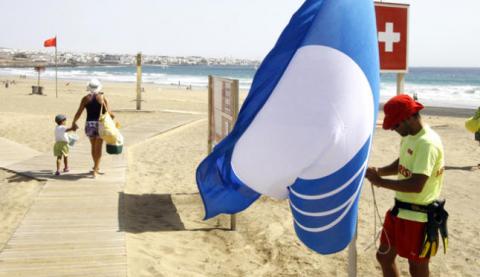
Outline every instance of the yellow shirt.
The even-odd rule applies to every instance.
[[[398,175],[399,180],[410,178],[414,174],[421,174],[429,177],[420,193],[416,193],[396,192],[396,197],[399,201],[423,205],[427,205],[439,198],[443,182],[444,164],[444,155],[443,146],[440,138],[437,133],[428,126],[425,126],[420,132],[413,136],[403,137],[401,142]],[[409,220],[423,222],[427,222],[427,215],[423,213],[400,209],[397,217]]]

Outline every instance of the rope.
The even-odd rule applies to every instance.
[[[378,253],[384,255],[388,253],[391,249],[391,244],[390,239],[388,235],[383,229],[383,228],[377,232],[376,228],[377,226],[377,217],[382,226],[384,222],[383,221],[378,208],[374,187],[373,183],[371,186],[373,200],[374,220],[373,241],[363,250],[365,251],[369,250],[372,246],[374,246]],[[376,242],[379,238],[382,232],[383,231],[387,240],[387,242],[388,248],[384,251],[380,251],[378,246],[377,246]]]

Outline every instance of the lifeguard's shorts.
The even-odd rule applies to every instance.
[[[390,211],[386,211],[382,234],[381,235],[381,244],[383,245],[390,246],[395,248],[399,256],[403,257],[416,262],[428,262],[430,258],[421,258],[419,257],[425,234],[425,223],[398,218],[397,216],[393,216]]]

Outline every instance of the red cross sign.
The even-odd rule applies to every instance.
[[[403,73],[408,71],[407,55],[408,35],[408,9],[409,5],[401,4],[385,3],[375,2],[375,6],[377,30],[378,41],[379,45],[380,63],[380,68],[382,72],[396,72]]]

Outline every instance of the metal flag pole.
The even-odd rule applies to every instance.
[[[356,277],[357,275],[357,251],[356,244],[357,236],[357,232],[356,230],[353,238],[349,245],[348,250],[348,277]],[[358,228],[358,223],[357,226]]]
[[[58,98],[58,74],[57,57],[57,36],[55,36],[55,80],[56,88],[55,86],[56,94],[56,98]]]

